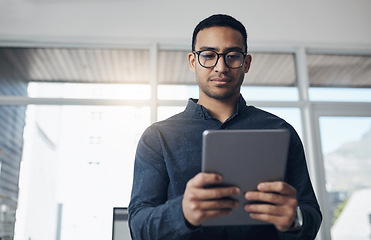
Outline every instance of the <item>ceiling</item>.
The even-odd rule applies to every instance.
[[[187,59],[188,51],[158,51],[158,61],[151,62],[150,51],[145,49],[117,49],[83,48],[0,48],[0,78],[11,79],[21,79],[27,82],[57,82],[80,83],[149,83],[154,79],[161,84],[195,84],[194,73],[189,70]],[[308,54],[307,60],[309,80],[312,87],[352,87],[371,88],[371,56],[330,55]],[[294,54],[286,53],[263,53],[252,52],[253,61],[249,72],[246,76],[244,84],[254,86],[297,86],[297,74],[295,68]],[[152,69],[157,69],[157,76],[153,76],[156,72]]]

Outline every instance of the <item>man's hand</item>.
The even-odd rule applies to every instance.
[[[245,194],[245,198],[250,201],[260,201],[266,203],[258,204],[246,204],[244,207],[245,210],[250,213],[250,217],[254,219],[260,220],[274,224],[277,230],[284,232],[290,229],[296,216],[296,209],[298,205],[296,197],[296,189],[286,183],[277,181],[279,182],[265,182],[258,185],[258,191],[250,191]]]
[[[191,225],[196,226],[201,225],[205,220],[219,216],[227,215],[231,214],[233,208],[237,208],[239,204],[237,200],[227,199],[220,199],[225,197],[229,197],[233,195],[239,195],[241,192],[239,188],[235,187],[204,188],[205,185],[222,183],[222,178],[220,175],[209,173],[200,173],[188,181],[185,191],[182,203],[183,213],[185,218]]]

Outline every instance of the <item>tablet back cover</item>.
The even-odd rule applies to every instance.
[[[266,181],[282,181],[285,173],[289,142],[290,134],[287,129],[275,129],[269,130],[265,129],[263,130],[206,130],[203,134],[202,171],[210,173],[220,173],[223,177],[223,185],[229,185],[238,186],[242,191],[242,195],[233,197],[239,200],[240,204],[239,208],[233,210],[231,215],[219,217],[205,221],[203,226],[234,225],[246,225],[269,224],[258,220],[251,219],[248,214],[242,207],[247,201],[244,197],[244,192],[252,190],[256,190],[259,183]]]

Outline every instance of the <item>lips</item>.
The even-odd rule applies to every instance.
[[[228,78],[216,77],[218,78],[211,78],[210,81],[217,85],[225,85],[229,83],[230,82],[232,81]]]

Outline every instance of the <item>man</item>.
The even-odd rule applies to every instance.
[[[133,187],[131,201],[129,205],[129,224],[133,239],[301,239],[314,239],[321,224],[321,213],[309,178],[302,144],[294,129],[285,121],[273,115],[246,104],[240,93],[240,89],[245,75],[249,70],[252,58],[247,52],[246,30],[240,22],[228,15],[214,15],[199,23],[194,30],[192,46],[193,52],[188,55],[189,67],[194,71],[199,88],[199,99],[190,99],[184,112],[176,115],[164,121],[153,124],[143,134],[138,145],[135,162]],[[259,184],[256,191],[243,193],[237,187],[204,188],[205,185],[219,183],[223,180],[220,175],[201,172],[202,132],[207,129],[277,129],[286,128],[291,132],[290,143],[285,182],[267,182]],[[229,214],[241,204],[227,197],[244,193],[246,200],[265,202],[268,204],[245,204],[244,208],[250,217],[270,223],[270,225],[205,227],[201,226],[205,220]]]

